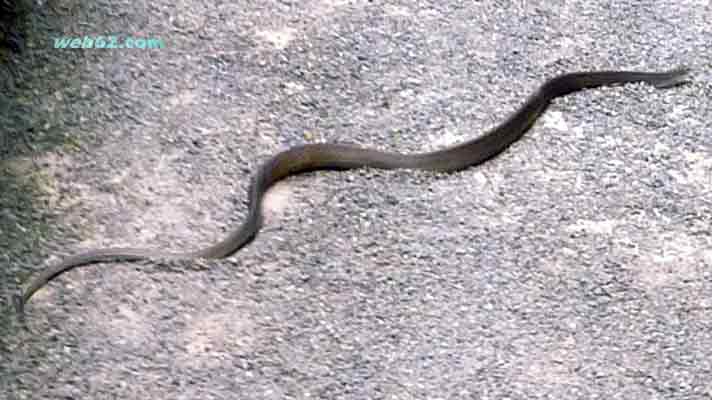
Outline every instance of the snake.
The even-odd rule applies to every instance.
[[[23,315],[25,306],[33,294],[58,276],[74,268],[102,262],[125,262],[156,259],[218,259],[230,256],[251,242],[256,236],[262,225],[261,204],[266,191],[277,182],[289,176],[317,170],[345,170],[368,167],[382,169],[414,169],[450,173],[481,164],[501,153],[524,135],[555,98],[585,89],[639,82],[649,84],[657,88],[667,88],[685,83],[690,72],[689,68],[680,67],[662,72],[648,72],[625,70],[604,70],[563,73],[547,80],[528,96],[522,105],[497,126],[472,139],[436,151],[408,154],[386,151],[349,144],[331,143],[311,143],[294,146],[276,154],[261,164],[252,176],[248,190],[248,208],[246,217],[241,225],[230,233],[221,241],[198,250],[176,253],[154,249],[132,248],[105,248],[90,250],[70,256],[42,270],[29,280],[13,298],[17,312]]]

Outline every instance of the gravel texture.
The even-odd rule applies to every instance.
[[[0,320],[0,392],[12,399],[595,399],[712,399],[712,125],[712,9],[707,1],[585,1],[247,1],[210,3],[154,1],[48,4],[59,23],[27,41],[31,60],[48,59],[44,68],[57,72],[36,85],[35,108],[47,116],[34,132],[67,135],[64,144],[3,161],[4,171],[31,183],[34,195],[0,214],[18,230],[4,255],[2,299],[42,265],[83,249],[129,245],[181,250],[211,244],[239,224],[246,211],[245,192],[252,169],[275,152],[303,142],[345,142],[407,152],[435,149],[471,138],[505,118],[545,79],[561,72],[597,69],[662,70],[685,64],[695,69],[690,84],[662,91],[640,84],[584,91],[555,101],[524,139],[487,164],[454,174],[368,170],[311,173],[279,183],[265,203],[266,227],[252,244],[227,260],[169,265],[115,263],[77,269],[59,278],[32,298],[23,324],[7,309]],[[166,47],[158,50],[58,50],[51,47],[54,36],[103,35],[159,37]]]

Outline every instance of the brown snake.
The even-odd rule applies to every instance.
[[[131,248],[110,248],[91,250],[71,256],[43,270],[28,282],[21,294],[15,295],[14,302],[18,313],[22,313],[25,305],[34,293],[54,278],[67,271],[80,266],[107,261],[133,261],[145,259],[187,259],[204,258],[217,259],[229,256],[250,242],[256,235],[262,224],[261,203],[265,192],[276,182],[288,176],[315,170],[341,170],[365,167],[392,169],[400,168],[450,172],[480,164],[500,153],[521,137],[544,111],[552,99],[586,88],[634,82],[645,82],[660,88],[673,86],[684,83],[689,71],[686,67],[662,72],[604,71],[579,72],[563,74],[548,80],[529,96],[525,103],[502,123],[477,138],[440,150],[416,154],[401,154],[343,144],[307,144],[294,147],[277,154],[262,164],[253,177],[249,189],[249,207],[247,216],[243,224],[218,243],[196,251],[180,253],[171,253],[158,250]]]

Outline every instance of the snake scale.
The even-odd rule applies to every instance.
[[[15,296],[13,300],[18,313],[22,314],[26,304],[35,292],[59,275],[74,268],[95,263],[113,261],[132,261],[148,259],[193,259],[198,258],[219,259],[231,255],[254,239],[262,224],[261,205],[264,194],[276,182],[288,176],[316,170],[342,170],[365,167],[388,169],[415,169],[446,172],[456,171],[480,164],[500,153],[524,134],[544,111],[553,99],[582,89],[636,82],[645,82],[659,88],[675,86],[685,82],[690,69],[679,68],[662,72],[616,71],[597,71],[566,73],[547,80],[527,98],[523,105],[496,127],[471,140],[436,151],[413,154],[405,154],[369,149],[353,145],[329,143],[305,144],[290,148],[275,155],[262,164],[253,176],[248,191],[249,206],[247,215],[241,226],[233,231],[223,240],[213,245],[196,251],[173,253],[158,250],[134,248],[107,248],[91,250],[71,256],[41,271],[26,283],[21,293]]]

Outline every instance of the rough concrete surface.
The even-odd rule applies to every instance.
[[[58,26],[29,41],[29,54],[50,59],[42,68],[61,70],[41,85],[36,107],[51,117],[33,130],[67,135],[65,144],[4,161],[15,170],[40,177],[34,202],[3,211],[0,217],[23,231],[4,256],[2,300],[42,266],[79,251],[104,246],[140,246],[175,250],[194,249],[217,241],[243,220],[248,179],[254,167],[277,151],[305,142],[345,142],[407,152],[436,149],[476,136],[507,116],[545,79],[564,71],[607,69],[662,70],[685,64],[694,69],[690,84],[661,91],[639,84],[585,91],[555,101],[524,139],[487,164],[453,174],[368,170],[311,173],[281,182],[265,201],[266,227],[253,243],[228,259],[173,266],[139,263],[111,263],[76,269],[58,278],[32,298],[22,324],[9,309],[3,310],[0,370],[0,391],[10,399],[555,399],[712,399],[712,125],[712,7],[708,1],[260,1],[204,2],[159,1],[48,3]],[[53,49],[54,36],[113,35],[163,39],[164,49]]]

